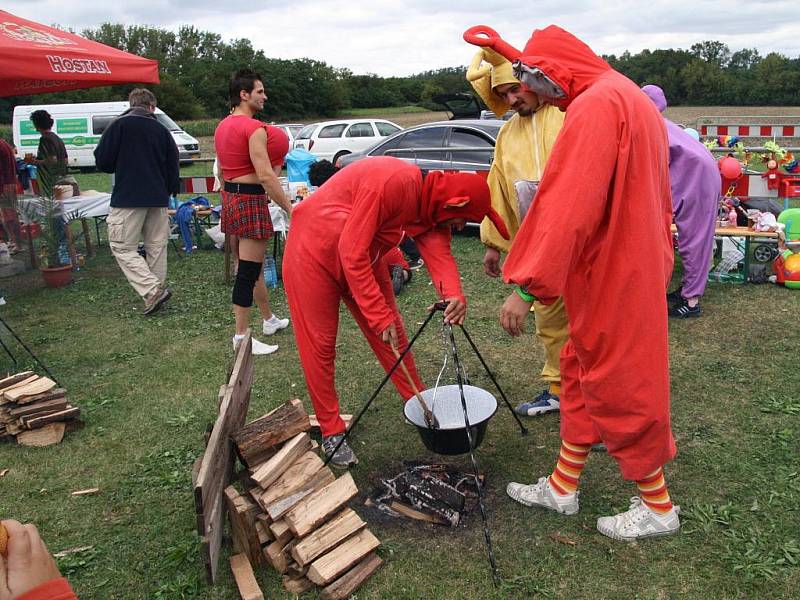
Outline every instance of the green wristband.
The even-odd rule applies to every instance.
[[[537,299],[521,287],[517,287],[515,291],[519,296],[521,298],[525,301],[531,303],[529,302],[533,302]]]

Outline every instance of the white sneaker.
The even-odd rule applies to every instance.
[[[541,477],[536,484],[528,485],[512,482],[507,485],[507,494],[516,501],[524,505],[540,507],[556,511],[565,515],[575,515],[579,510],[578,492],[563,496],[558,494],[550,485],[548,477]]]
[[[290,322],[288,318],[283,319],[279,319],[273,314],[271,318],[263,321],[263,333],[266,335],[271,335],[275,334],[279,330],[287,328]]]
[[[261,342],[253,338],[252,340],[252,349],[251,351],[252,355],[267,355],[275,352],[279,349],[279,345],[269,345]],[[237,340],[235,336],[233,339],[233,346],[235,352],[238,348],[242,340]]]
[[[667,513],[661,514],[652,511],[644,504],[639,496],[631,497],[631,503],[628,511],[612,516],[597,518],[597,528],[599,532],[613,539],[624,541],[631,541],[651,537],[665,536],[678,533],[680,529],[679,507],[675,506]]]

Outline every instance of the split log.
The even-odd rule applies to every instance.
[[[63,438],[66,427],[64,421],[47,425],[41,428],[29,431],[24,431],[18,434],[16,439],[19,444],[25,446],[34,446],[38,447],[47,446],[60,443]]]
[[[366,524],[352,509],[346,508],[329,522],[299,541],[291,550],[292,556],[299,565],[303,566],[311,562],[319,556],[329,551],[353,534],[364,528]]]
[[[345,425],[346,429],[349,429],[351,424],[353,420],[353,414],[340,414],[340,418],[341,418]],[[312,429],[318,429],[320,428],[318,419],[315,413],[309,416],[310,425]]]
[[[380,544],[379,540],[368,530],[364,529],[333,550],[314,561],[308,571],[308,578],[317,585],[326,586],[368,554],[377,548]]]
[[[34,429],[42,427],[49,423],[70,420],[76,418],[80,415],[80,408],[70,406],[68,409],[47,414],[42,416],[34,415],[29,416],[22,419],[23,425],[28,429]]]
[[[284,545],[292,539],[293,535],[289,526],[284,519],[273,522],[269,527],[275,541],[283,543]]]
[[[256,580],[252,566],[247,557],[243,554],[238,554],[230,557],[231,568],[242,600],[264,600],[263,594]]]
[[[259,540],[259,542],[262,546],[269,543],[274,539],[268,525],[261,521],[256,520],[255,525]]]
[[[382,566],[383,560],[375,554],[371,553],[354,567],[331,584],[324,588],[320,596],[321,600],[346,600],[373,574]]]
[[[299,595],[311,589],[314,585],[312,582],[305,577],[299,578],[292,578],[284,575],[282,582],[284,588],[289,594]]]
[[[42,393],[23,397],[17,400],[17,405],[25,405],[37,402],[47,401],[66,397],[66,390],[63,388],[56,388]]]
[[[286,552],[284,552],[286,546],[292,541],[286,542],[281,542],[277,540],[264,548],[263,555],[267,562],[281,574],[285,574],[288,569],[289,558]]]
[[[451,525],[450,521],[439,515],[434,515],[419,511],[411,507],[397,501],[393,501],[387,506],[396,512],[404,516],[414,519],[441,525]]]
[[[324,521],[358,493],[357,487],[350,473],[346,474],[327,485],[301,501],[289,511],[285,515],[286,520],[295,536],[302,537],[324,522]]]
[[[13,375],[9,376],[0,380],[0,390],[3,390],[29,378],[34,375],[33,371],[26,371]]]
[[[246,496],[240,495],[233,486],[228,486],[224,491],[225,498],[231,525],[232,538],[234,547],[238,552],[246,554],[251,564],[258,565],[261,561],[261,546],[256,528],[256,515],[260,508]]]
[[[292,578],[298,579],[304,577],[307,573],[309,567],[302,567],[295,562],[290,559],[287,569],[286,575]],[[287,551],[285,550],[288,559],[291,550]]]
[[[2,395],[4,402],[6,399],[4,394],[8,391],[12,391],[18,388],[25,387],[39,379],[39,375],[32,374],[22,379],[21,379],[5,387],[2,391]]]
[[[13,418],[17,418],[41,412],[54,411],[62,410],[66,408],[68,403],[64,397],[32,403],[8,410],[8,414]]]
[[[297,459],[310,450],[310,438],[306,432],[301,432],[286,442],[283,446],[276,454],[253,473],[251,477],[257,484],[266,489],[280,477]]]
[[[308,451],[299,458],[271,485],[259,497],[258,501],[264,508],[279,499],[288,496],[302,488],[305,483],[310,480],[312,476],[322,469],[324,462],[314,451]]]
[[[309,496],[335,481],[335,477],[331,469],[327,467],[318,471],[294,493],[278,500],[267,506],[267,512],[272,519],[277,520],[281,518],[303,500]]]
[[[17,402],[21,397],[30,396],[41,394],[49,391],[55,387],[57,383],[46,377],[41,377],[26,385],[14,386],[3,391],[3,395],[8,401]]]
[[[236,432],[233,437],[239,455],[243,462],[249,467],[257,463],[256,459],[263,449],[274,446],[310,429],[308,416],[299,398],[282,405],[269,413],[249,423]]]

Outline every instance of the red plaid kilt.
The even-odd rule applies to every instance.
[[[269,214],[268,201],[265,194],[255,194],[233,193],[221,190],[222,208],[220,215],[222,232],[228,234],[235,235],[241,238],[254,239],[269,239],[273,234],[273,225]]]

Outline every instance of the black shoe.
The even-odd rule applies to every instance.
[[[391,270],[391,277],[393,289],[395,296],[399,295],[405,282],[404,273],[404,268],[400,265],[392,265]]]
[[[687,301],[683,300],[681,303],[668,310],[668,316],[671,318],[683,319],[690,318],[696,318],[701,316],[701,310],[699,302],[694,307],[690,307]]]
[[[158,311],[163,305],[167,301],[171,298],[172,293],[169,288],[164,288],[158,290],[147,302],[146,300],[145,308],[143,312],[144,315],[151,315]]]
[[[672,292],[666,293],[666,298],[668,303],[682,301],[683,299],[681,294],[682,290],[682,286],[680,286]]]

